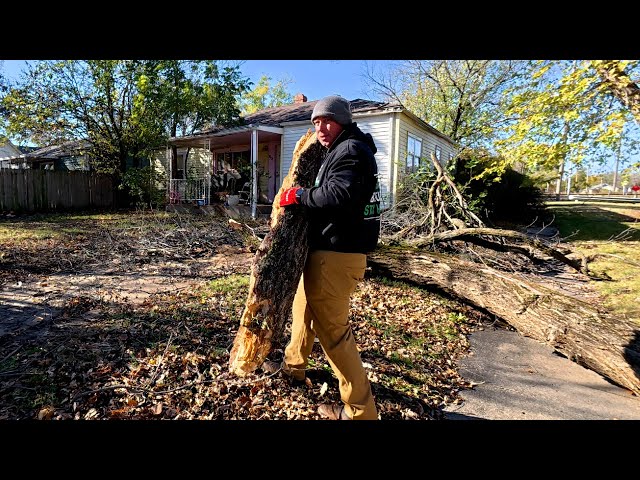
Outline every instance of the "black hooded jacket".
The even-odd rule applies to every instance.
[[[325,250],[354,253],[366,253],[373,250],[377,245],[380,229],[380,197],[376,161],[374,155],[377,149],[371,135],[363,133],[355,122],[346,126],[327,151],[313,187],[304,190],[300,198],[300,203],[306,207],[309,221],[309,230],[308,237],[310,250]]]

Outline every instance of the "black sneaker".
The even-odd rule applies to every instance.
[[[285,367],[284,361],[277,362],[268,360],[265,360],[261,366],[263,372],[270,375],[274,375],[280,373],[284,377],[290,380],[295,383],[306,383],[306,377],[304,373],[299,371],[294,374]],[[300,378],[300,373],[303,375]]]
[[[261,366],[262,371],[265,373],[270,374],[274,374],[282,370],[283,363],[281,362],[276,362],[268,360],[265,360]]]
[[[321,404],[318,408],[318,414],[322,417],[326,419],[333,420],[351,420],[345,410],[343,406],[335,404]]]

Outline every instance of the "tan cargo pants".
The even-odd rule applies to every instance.
[[[339,389],[346,412],[351,419],[376,420],[378,416],[369,381],[363,366],[353,333],[348,320],[351,295],[359,282],[363,279],[366,266],[366,255],[325,251],[310,252],[294,299],[292,312],[293,316],[291,338],[285,350],[283,368],[294,378],[303,379],[316,334],[339,383]]]

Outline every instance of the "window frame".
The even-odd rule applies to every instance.
[[[421,138],[414,135],[408,132],[407,139],[406,152],[405,169],[405,173],[409,174],[417,172],[420,165],[420,161],[422,156],[422,149],[423,141]],[[410,147],[413,143],[413,148]]]

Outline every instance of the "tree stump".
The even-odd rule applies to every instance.
[[[268,232],[257,250],[252,263],[248,295],[230,355],[229,364],[229,371],[239,376],[248,375],[261,365],[271,350],[273,343],[281,338],[290,316],[294,297],[306,260],[308,251],[307,236],[308,223],[301,205],[281,207],[279,201],[282,191],[293,186],[309,187],[313,186],[320,166],[324,158],[325,150],[317,140],[315,133],[309,130],[296,144],[290,168],[273,203]]]

